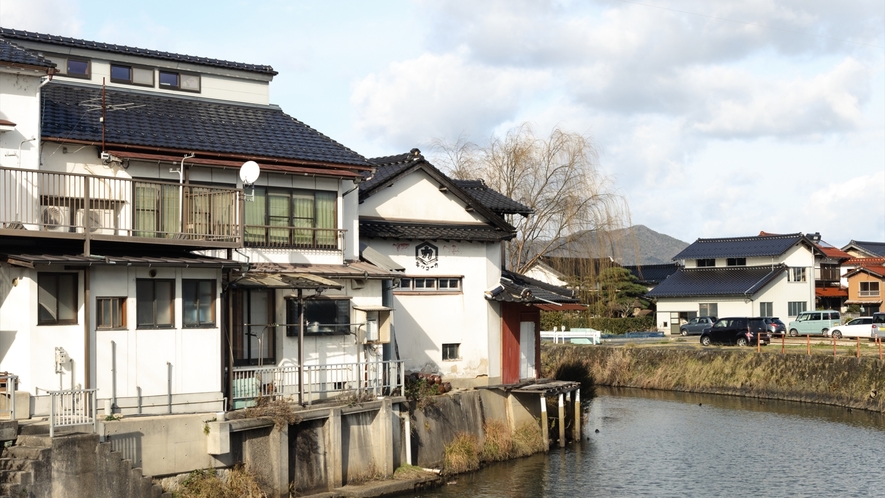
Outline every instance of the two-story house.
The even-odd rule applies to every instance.
[[[356,186],[373,167],[366,159],[283,112],[269,101],[269,84],[277,73],[270,67],[0,28],[0,324],[0,369],[19,375],[19,388],[35,396],[48,389],[97,388],[99,398],[111,403],[116,412],[159,413],[224,409],[223,400],[254,397],[237,373],[263,368],[355,361],[377,352],[381,334],[390,324],[390,308],[382,305],[381,285],[389,273],[359,259]],[[292,394],[293,382],[275,380]]]
[[[503,218],[506,214],[530,216],[530,209],[489,188],[482,181],[450,179],[425,159],[416,148],[409,153],[371,160],[377,166],[376,173],[360,185],[360,237],[365,246],[387,258],[403,269],[392,290],[394,307],[396,311],[395,342],[399,354],[409,370],[441,374],[455,385],[466,386],[512,383],[537,377],[540,337],[540,310],[544,305],[559,308],[576,303],[570,291],[509,272],[503,266],[504,244],[516,235],[516,229]]]
[[[815,243],[801,233],[796,234],[707,239],[699,239],[672,258],[681,264],[679,269],[659,283],[647,296],[657,301],[656,321],[658,329],[666,333],[678,333],[679,325],[696,316],[778,316],[785,320],[813,307],[815,302],[815,268],[822,253]]]

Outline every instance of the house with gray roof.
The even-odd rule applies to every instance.
[[[863,241],[852,240],[840,249],[856,258],[876,258],[885,257],[885,242]]]
[[[657,302],[656,320],[658,329],[666,333],[678,333],[680,325],[697,316],[777,316],[786,321],[815,305],[815,275],[816,261],[824,255],[813,241],[801,233],[781,235],[766,235],[696,240],[673,258],[679,265],[678,269],[658,283],[646,296]]]
[[[570,291],[507,271],[504,267],[503,245],[516,236],[516,229],[504,219],[504,214],[531,215],[530,209],[489,188],[480,180],[452,180],[423,157],[417,148],[408,153],[370,160],[377,168],[360,185],[360,243],[403,269],[391,291],[396,314],[392,341],[408,370],[440,374],[454,385],[466,386],[508,384],[537,377],[540,358],[540,310],[549,307],[560,309],[576,306],[577,302]]]
[[[241,63],[0,27],[0,277],[0,370],[19,374],[21,390],[34,396],[34,415],[49,413],[38,387],[97,389],[100,404],[115,413],[215,412],[244,406],[260,395],[292,397],[303,402],[354,388],[369,379],[329,379],[319,368],[332,363],[353,363],[380,358],[392,321],[392,308],[382,301],[382,284],[391,280],[390,271],[361,259],[357,219],[357,184],[375,168],[366,158],[270,104],[269,86],[277,72],[269,65]],[[293,382],[309,366],[315,374]]]

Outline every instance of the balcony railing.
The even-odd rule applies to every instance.
[[[203,247],[237,247],[241,242],[240,193],[237,189],[188,185],[166,182],[9,168],[0,168],[0,232],[6,235],[41,236],[81,239],[116,240],[132,238],[142,242],[170,244],[191,244],[198,240]]]
[[[268,248],[342,250],[343,237],[346,230],[339,229],[313,228],[267,225],[250,225],[245,226],[245,247]]]
[[[303,375],[304,402],[309,405],[313,401],[339,396],[368,394],[374,396],[390,395],[403,392],[405,370],[403,360],[362,362],[319,365],[305,365]],[[253,405],[255,398],[261,397],[298,399],[298,366],[284,367],[252,367],[238,368],[234,370],[231,398],[235,409]]]

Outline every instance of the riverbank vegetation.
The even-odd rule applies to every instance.
[[[547,446],[543,440],[541,431],[536,422],[527,422],[511,432],[509,425],[501,421],[491,420],[483,425],[483,439],[482,443],[474,434],[464,432],[457,434],[451,443],[445,446],[445,451],[442,469],[443,475],[450,475],[473,471],[479,469],[481,464],[507,460],[527,456],[544,451]]]
[[[757,354],[751,349],[723,348],[686,350],[652,347],[621,347],[550,344],[542,345],[542,373],[551,372],[558,364],[579,363],[587,368],[596,385],[736,395],[821,403],[885,412],[885,363],[876,356],[832,356],[821,354],[773,354],[780,351],[769,345],[767,354]]]

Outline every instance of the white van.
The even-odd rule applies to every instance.
[[[831,329],[841,324],[841,317],[839,311],[829,310],[817,310],[815,311],[808,311],[800,313],[795,320],[790,322],[787,328],[791,336],[810,335],[815,335],[828,336]]]

